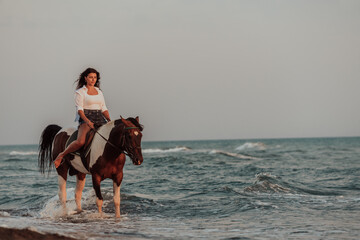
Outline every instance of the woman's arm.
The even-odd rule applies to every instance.
[[[103,116],[108,120],[106,121],[111,121],[109,113],[105,103],[104,95],[103,95],[102,91],[97,88],[98,92],[101,94],[102,98],[102,104],[101,109]]]
[[[85,122],[87,124],[92,128],[94,128],[94,123],[91,122],[85,115],[83,110],[78,110],[79,116],[80,114],[81,120],[82,118]]]
[[[102,113],[107,120],[107,121],[111,121],[110,116],[108,110],[103,111]]]

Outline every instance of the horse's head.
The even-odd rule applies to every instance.
[[[139,117],[133,118],[129,118],[125,119],[121,117],[121,120],[123,129],[122,146],[126,154],[130,157],[133,162],[134,165],[140,165],[143,161],[143,159],[141,147],[141,142],[143,126],[139,123]]]

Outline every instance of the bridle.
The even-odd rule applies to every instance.
[[[141,149],[141,147],[133,147],[130,145],[131,146],[125,145],[126,139],[126,134],[129,132],[125,132],[122,137],[121,141],[122,145],[121,145],[124,150],[123,150],[125,154],[129,156],[132,160],[134,157],[134,156],[132,152],[132,151],[134,148],[137,149]],[[124,130],[135,129],[140,129],[137,127],[124,127]]]
[[[118,150],[121,152],[123,152],[127,155],[132,158],[133,157],[133,153],[132,155],[131,151],[134,147],[130,147],[125,145],[125,138],[126,132],[123,133],[121,139],[121,145],[122,149],[112,143],[95,129],[93,129],[95,132],[96,133],[108,143],[109,145]],[[126,127],[124,126],[123,130],[136,129],[138,129],[138,127]],[[140,147],[135,147],[136,148],[142,148]]]

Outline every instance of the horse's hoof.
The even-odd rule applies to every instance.
[[[75,215],[81,214],[83,211],[81,208],[80,210],[76,210]]]

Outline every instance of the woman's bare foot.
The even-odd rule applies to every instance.
[[[63,156],[59,154],[57,158],[55,159],[53,163],[54,163],[56,169],[57,168],[58,168],[62,162],[63,158]]]

